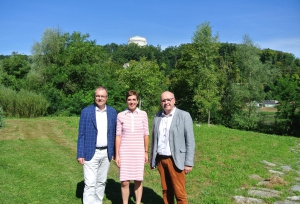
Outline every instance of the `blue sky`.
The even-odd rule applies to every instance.
[[[9,55],[14,51],[23,54],[30,54],[33,43],[40,40],[46,28],[59,28],[64,32],[70,32],[78,31],[83,34],[90,33],[90,40],[96,40],[97,44],[102,45],[111,43],[126,44],[129,38],[138,35],[146,38],[148,43],[155,46],[159,45],[163,48],[170,46],[175,46],[185,43],[190,43],[197,26],[206,21],[210,23],[214,34],[218,33],[220,42],[241,43],[245,34],[249,35],[253,42],[261,48],[268,48],[291,53],[300,59],[300,0],[212,0],[208,1],[192,0],[150,0],[146,1],[124,0],[53,0],[49,1],[41,0],[36,1],[30,0],[0,0],[0,54]]]

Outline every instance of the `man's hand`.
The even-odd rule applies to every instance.
[[[192,171],[192,167],[190,166],[185,166],[184,170],[185,174],[187,174],[191,172]]]
[[[77,161],[78,159],[78,164],[79,162],[82,166],[83,165],[85,161],[84,158],[78,158]]]

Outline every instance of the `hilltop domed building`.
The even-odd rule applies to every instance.
[[[134,43],[140,46],[144,46],[147,45],[147,41],[146,38],[138,36],[136,36],[129,38],[128,43],[129,44]]]

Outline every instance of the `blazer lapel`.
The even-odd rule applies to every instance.
[[[162,111],[158,116],[156,116],[155,121],[154,128],[155,126],[155,131],[159,136],[159,128],[162,117]]]
[[[177,123],[178,118],[177,113],[178,115],[178,109],[177,109],[172,117],[173,117],[169,132],[169,136],[173,136],[172,135],[171,133],[175,130],[176,132],[177,125],[178,121]]]
[[[158,116],[155,122],[156,131],[157,129],[159,132],[159,127],[162,117],[161,116],[162,115]]]
[[[110,124],[111,113],[110,110],[106,104],[106,109],[107,113],[106,111],[107,115],[107,132],[109,132],[111,122]]]
[[[96,109],[95,111],[96,106],[95,105],[91,107],[90,112],[91,118],[94,126],[97,130],[96,116]]]

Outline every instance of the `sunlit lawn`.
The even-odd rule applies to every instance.
[[[76,162],[76,145],[77,139],[78,117],[60,118],[12,119],[7,119],[5,128],[0,129],[0,171],[1,175],[0,182],[0,203],[11,204],[20,203],[81,203],[82,190],[83,186],[82,167]],[[295,171],[286,172],[283,178],[288,185],[274,185],[268,188],[276,189],[283,192],[282,197],[275,199],[263,199],[267,202],[271,203],[278,200],[282,200],[291,195],[290,188],[294,183],[299,163],[299,153],[291,149],[300,150],[299,139],[294,137],[286,137],[234,130],[219,126],[210,126],[203,125],[194,127],[196,143],[195,165],[192,172],[187,175],[187,190],[190,203],[233,203],[232,195],[247,195],[248,188],[256,186],[257,181],[248,178],[252,174],[256,174],[266,179],[271,177],[267,167],[262,163],[263,159],[278,165],[273,169],[280,171],[280,165],[290,165]],[[148,164],[145,166],[144,189],[142,203],[153,204],[158,204],[162,202],[159,173],[155,171],[151,171]],[[122,203],[117,166],[112,161],[107,183],[105,204],[117,204]],[[133,191],[131,197],[131,203],[135,203]]]

